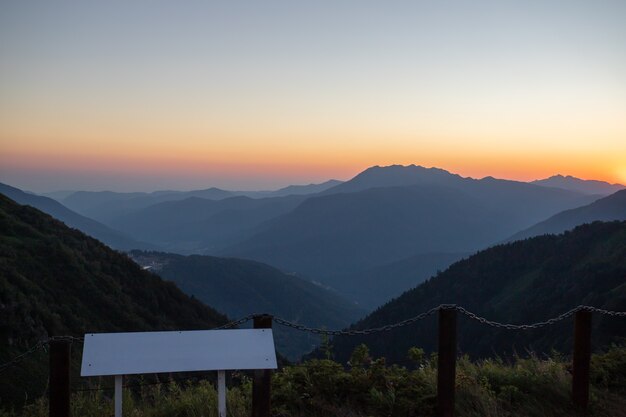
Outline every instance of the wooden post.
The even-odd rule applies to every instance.
[[[437,404],[437,417],[453,417],[455,404],[455,379],[456,357],[456,339],[457,313],[455,309],[447,308],[443,308],[439,310],[439,331],[438,354]]]
[[[572,402],[583,411],[587,410],[589,399],[590,360],[591,356],[591,320],[592,316],[591,312],[582,310],[575,313],[574,336],[573,369],[572,392]]]
[[[252,417],[270,417],[271,411],[271,403],[270,399],[271,395],[271,370],[268,369],[264,370],[254,370],[252,401]],[[260,315],[254,317],[254,321],[253,324],[255,329],[272,328],[272,315]]]
[[[70,374],[71,340],[51,340],[49,344],[50,348],[50,352],[49,357],[50,361],[49,378],[49,417],[70,417]]]

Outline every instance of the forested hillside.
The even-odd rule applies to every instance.
[[[85,332],[185,329],[208,329],[227,322],[225,316],[184,294],[172,283],[165,282],[159,277],[142,269],[128,257],[112,250],[103,244],[33,208],[20,205],[0,194],[0,364],[19,353],[37,341],[53,335],[67,335],[82,336]],[[45,380],[45,368],[33,365],[28,374],[15,367],[3,373],[0,379],[0,399],[24,399],[26,391],[41,394]]]
[[[234,319],[254,313],[267,313],[292,321],[315,327],[338,328],[345,327],[363,316],[366,312],[332,291],[297,276],[286,274],[277,269],[265,264],[249,260],[195,255],[185,256],[166,253],[133,251],[130,256],[139,264],[148,267],[165,279],[170,280],[186,293],[225,313]],[[278,350],[291,359],[298,359],[302,354],[310,352],[320,341],[317,336],[279,326],[274,331]]]
[[[580,304],[621,311],[626,311],[626,222],[597,222],[557,236],[547,235],[491,248],[454,264],[445,271],[383,306],[353,327],[358,328],[371,328],[407,319],[440,304],[456,304],[489,319],[507,323],[532,323],[552,318]],[[523,354],[529,349],[545,353],[553,349],[570,352],[572,339],[572,319],[543,329],[522,331],[501,330],[461,317],[458,324],[459,351],[476,356],[491,356],[516,352]],[[337,358],[345,361],[358,343],[366,343],[377,356],[384,356],[391,360],[402,360],[410,346],[418,346],[432,352],[436,347],[437,323],[436,317],[430,317],[413,325],[390,332],[383,337],[364,337],[338,338],[333,341]],[[626,326],[622,318],[614,318],[595,315],[593,321],[593,347],[598,348],[626,338]]]

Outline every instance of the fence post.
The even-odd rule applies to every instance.
[[[455,404],[455,394],[456,342],[457,313],[454,308],[441,308],[439,311],[439,330],[438,353],[437,401],[437,417],[453,417]]]
[[[254,370],[252,400],[252,417],[270,417],[271,411],[271,370],[267,369],[263,370]],[[256,329],[272,329],[272,315],[263,315],[255,316],[253,320],[253,327]]]
[[[580,310],[575,313],[574,336],[573,368],[572,391],[572,400],[575,406],[579,407],[583,411],[587,410],[589,399],[590,360],[591,356],[591,322],[592,314],[590,311]]]
[[[49,417],[70,417],[70,370],[71,340],[60,340],[52,340],[48,343],[50,347],[49,360]]]

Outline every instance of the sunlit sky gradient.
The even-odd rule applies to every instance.
[[[288,184],[348,178],[370,165],[411,164],[440,167],[471,177],[491,176],[527,180],[559,173],[626,183],[626,1],[505,1],[225,1],[1,1],[0,6],[0,181],[35,191],[77,189],[149,190],[170,188],[185,189],[214,186],[233,189],[274,188]]]

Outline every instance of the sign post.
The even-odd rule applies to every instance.
[[[115,376],[115,417],[122,417],[122,383],[124,375],[202,371],[218,371],[218,417],[226,417],[226,395],[225,370],[246,370],[277,369],[277,363],[272,329],[235,329],[228,330],[149,332],[90,334],[85,334],[81,371],[81,376]]]
[[[217,385],[218,389],[218,417],[226,417],[226,392],[225,375],[225,371],[220,370],[218,373],[218,381]]]

